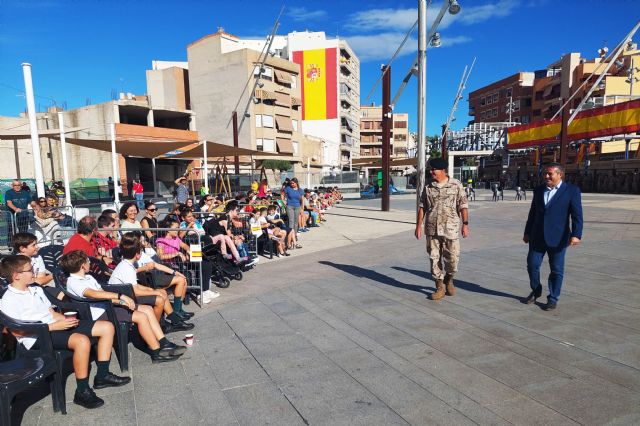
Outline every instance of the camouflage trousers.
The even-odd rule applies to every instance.
[[[453,275],[457,271],[460,253],[460,244],[459,239],[448,239],[444,237],[427,235],[427,251],[430,261],[431,273],[434,280],[444,280],[445,274],[449,274]]]

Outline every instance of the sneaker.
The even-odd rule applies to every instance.
[[[245,266],[252,266],[258,263],[260,258],[256,257],[248,261]]]
[[[104,405],[104,400],[98,397],[95,393],[92,388],[88,388],[81,392],[76,389],[73,401],[76,404],[88,409],[92,409],[97,408]]]
[[[220,293],[216,291],[210,290],[206,290],[205,293],[208,297],[212,300],[220,296]]]

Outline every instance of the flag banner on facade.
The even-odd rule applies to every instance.
[[[293,62],[300,64],[302,103],[302,120],[324,120],[337,118],[337,49],[333,48],[298,51],[293,51]]]
[[[567,134],[569,141],[638,132],[640,128],[640,100],[636,100],[592,109],[578,113],[568,127]],[[561,118],[511,127],[507,129],[508,138],[507,149],[520,149],[535,146],[558,143],[561,126]]]

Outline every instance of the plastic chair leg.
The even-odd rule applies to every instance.
[[[9,389],[2,387],[4,388],[0,388],[0,407],[1,411],[0,416],[1,426],[11,426],[11,402],[13,395],[7,390]]]
[[[129,336],[129,323],[120,323],[118,325],[117,342],[118,346],[116,354],[117,356],[121,372],[127,372],[129,369],[129,354],[128,350]]]

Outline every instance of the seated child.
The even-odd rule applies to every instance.
[[[156,290],[139,284],[137,277],[137,263],[140,259],[142,254],[142,245],[138,236],[131,232],[128,232],[123,235],[119,245],[120,253],[123,259],[115,268],[109,280],[109,284],[131,284],[138,302],[140,304],[153,306],[155,314],[157,320],[160,321],[163,311],[166,315],[167,321],[163,325],[164,331],[168,333],[176,331],[186,331],[194,328],[194,324],[185,322],[174,310],[168,299],[167,292],[162,289]]]
[[[34,282],[39,285],[44,286],[52,284],[53,276],[46,268],[42,257],[38,254],[39,248],[37,245],[37,237],[31,233],[23,232],[13,235],[13,243],[14,253],[26,256],[30,259],[34,277]]]
[[[89,257],[79,249],[68,253],[61,257],[60,264],[63,269],[70,274],[67,280],[67,289],[72,295],[89,299],[109,299],[115,305],[114,309],[117,320],[135,323],[138,327],[140,335],[150,349],[151,358],[153,363],[177,360],[185,352],[186,347],[176,345],[168,340],[163,333],[152,308],[146,305],[136,305],[132,299],[124,294],[104,291],[95,279],[87,273],[90,267]],[[104,307],[99,303],[91,305],[91,313],[94,320],[107,319]]]
[[[30,259],[23,255],[12,255],[3,259],[0,266],[2,275],[10,284],[0,303],[0,311],[17,320],[39,321],[48,325],[54,350],[73,350],[73,363],[77,386],[73,399],[74,403],[89,409],[100,407],[104,404],[89,385],[89,366],[92,338],[97,338],[97,371],[94,381],[94,388],[98,389],[125,385],[130,382],[130,378],[117,376],[109,371],[109,366],[115,330],[112,324],[106,321],[94,321],[90,319],[66,319],[63,314],[55,312],[41,288],[37,286],[29,286],[35,281]],[[27,349],[38,349],[39,345],[37,337],[17,331],[13,333],[21,344]]]

